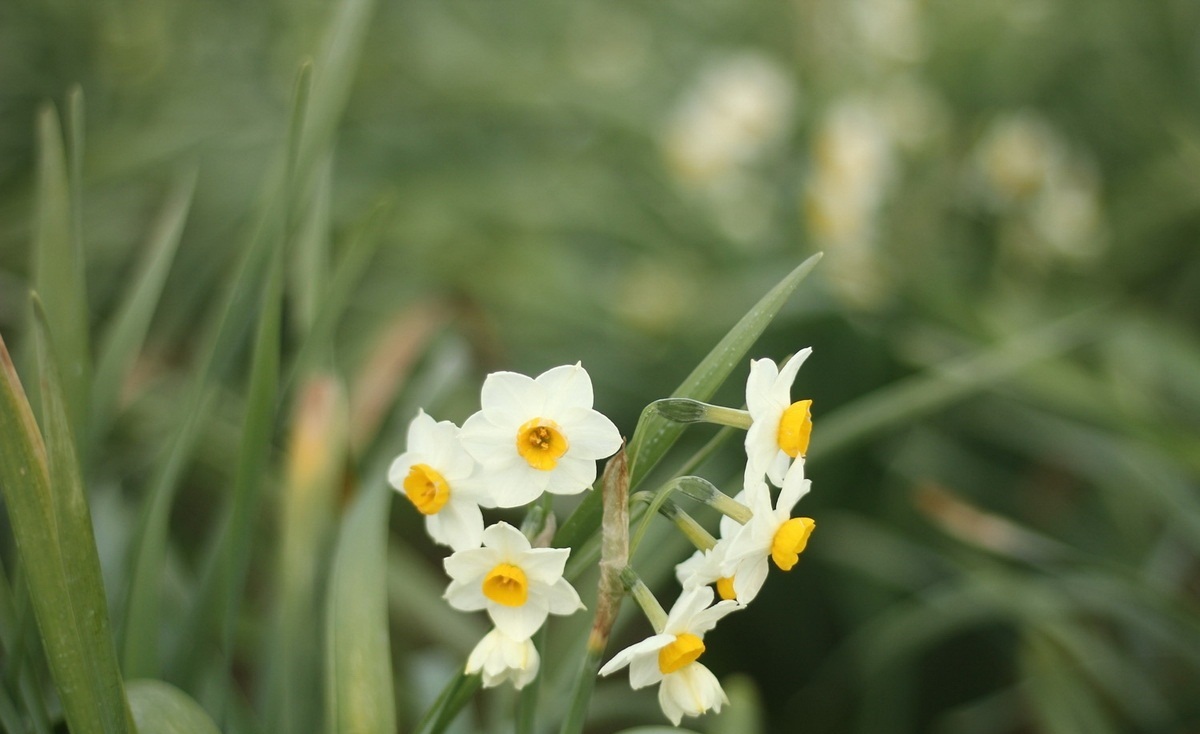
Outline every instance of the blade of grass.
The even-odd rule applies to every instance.
[[[385,565],[388,512],[392,493],[380,476],[379,480],[366,484],[343,520],[334,558],[329,587],[326,626],[326,695],[328,730],[332,734],[358,734],[362,732],[391,732],[397,729],[388,627]]]
[[[312,611],[319,606],[317,595],[327,571],[331,539],[338,513],[337,500],[342,488],[348,450],[346,397],[339,381],[330,375],[314,376],[299,393],[288,446],[288,461],[280,499],[279,543],[275,569],[278,583],[266,653],[266,709],[264,720],[266,731],[306,732],[317,729],[320,694],[320,631]]]
[[[166,278],[182,235],[195,187],[197,175],[193,172],[175,182],[149,237],[145,253],[124,299],[107,325],[101,340],[91,392],[90,433],[93,446],[107,428],[120,394],[122,384],[142,344],[162,293]]]
[[[132,731],[107,623],[106,603],[87,508],[73,455],[67,415],[42,317],[35,304],[35,325],[38,329],[38,355],[42,370],[43,403],[47,421],[48,444],[44,443],[5,345],[0,338],[0,435],[5,436],[6,448],[0,455],[0,483],[48,662],[71,730],[77,734]]]
[[[64,398],[74,435],[82,435],[90,377],[87,306],[83,253],[73,225],[78,213],[71,197],[72,182],[58,116],[52,105],[47,104],[40,110],[37,122],[38,144],[36,215],[33,231],[33,283],[42,299],[50,329],[55,335],[55,358],[63,383]]]

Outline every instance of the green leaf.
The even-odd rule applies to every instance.
[[[670,726],[642,726],[623,730],[617,734],[699,734],[693,730]]]
[[[40,110],[37,123],[38,147],[36,214],[33,232],[33,286],[41,296],[50,330],[55,336],[55,358],[61,378],[65,405],[73,431],[78,434],[82,430],[90,379],[90,358],[88,338],[88,321],[83,252],[73,222],[77,216],[76,205],[72,204],[71,181],[59,118],[52,105],[46,105]]]
[[[707,401],[743,359],[748,351],[792,294],[821,258],[820,252],[806,259],[758,301],[710,352],[669,397]],[[635,491],[641,481],[679,438],[686,426],[667,420],[649,406],[643,412],[629,444],[630,488]],[[554,547],[577,547],[593,534],[600,525],[601,505],[599,493],[594,491],[588,494],[559,530],[554,539]]]
[[[140,734],[219,734],[217,727],[199,704],[182,691],[162,681],[145,679],[139,679],[128,682],[127,689],[131,709]]]
[[[386,588],[386,541],[388,512],[393,492],[381,479],[366,485],[344,518],[334,558],[328,592],[326,632],[326,697],[329,733],[336,734],[390,733],[396,730]]]
[[[34,305],[47,440],[43,441],[5,345],[0,338],[0,435],[5,437],[5,449],[0,454],[0,483],[48,662],[70,729],[76,734],[130,732],[131,725],[108,623],[106,602],[87,504],[80,479],[64,402],[43,315],[36,301]]]
[[[123,300],[105,329],[101,340],[93,383],[90,422],[91,438],[93,445],[107,428],[119,396],[122,384],[141,347],[157,306],[187,218],[195,186],[196,176],[194,172],[175,183],[151,232],[146,250]]]

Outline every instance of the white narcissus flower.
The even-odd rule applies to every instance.
[[[511,637],[497,628],[486,634],[470,653],[465,668],[467,674],[482,673],[482,681],[485,688],[494,687],[511,680],[515,689],[521,689],[536,677],[540,663],[540,658],[532,639],[519,639]]]
[[[499,372],[488,375],[482,387],[481,410],[467,419],[460,433],[464,446],[481,465],[496,505],[502,507],[514,507],[529,503],[545,492],[557,494],[577,494],[590,486],[596,478],[596,461],[612,455],[620,448],[621,438],[616,426],[607,418],[592,408],[594,398],[590,376],[579,363],[554,368],[534,378],[511,372]]]
[[[514,639],[528,639],[540,628],[549,614],[568,615],[584,607],[577,592],[562,576],[570,549],[533,548],[521,532],[507,523],[500,522],[483,530],[482,547],[457,551],[443,561],[445,569],[452,579],[444,595],[452,607],[464,611],[486,610],[494,625],[505,634]]]
[[[768,487],[759,479],[756,485],[748,485],[744,494],[746,504],[752,509],[753,516],[731,539],[726,556],[725,574],[733,577],[733,585],[739,599],[752,598],[766,578],[768,556],[782,571],[789,571],[797,562],[816,524],[811,518],[803,517],[791,518],[791,511],[796,504],[810,489],[811,483],[804,475],[804,459],[797,459],[785,476],[776,505],[772,509]]]
[[[393,461],[388,472],[389,483],[396,489],[403,492],[425,518],[426,530],[435,541],[456,550],[480,547],[484,526],[480,505],[491,506],[489,496],[472,477],[476,463],[460,444],[458,427],[448,421],[438,422],[420,410],[408,427],[406,450]]]
[[[784,475],[793,459],[805,456],[812,428],[810,408],[812,400],[804,400],[793,403],[790,397],[791,386],[800,367],[811,353],[811,348],[805,348],[794,355],[779,369],[772,359],[752,360],[746,390],[746,403],[752,422],[745,439],[747,456],[746,479],[748,484],[765,474],[776,487],[782,485]]]
[[[599,671],[599,675],[607,675],[629,665],[631,688],[638,689],[659,682],[658,700],[664,713],[677,727],[684,715],[697,717],[710,709],[718,712],[728,700],[717,679],[709,669],[697,661],[704,651],[703,637],[721,618],[740,608],[734,601],[721,601],[709,608],[713,595],[712,589],[704,585],[682,593],[669,613],[664,628],[656,634],[619,652]]]

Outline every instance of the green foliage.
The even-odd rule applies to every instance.
[[[738,408],[747,359],[815,347],[795,389],[815,402],[807,512],[819,525],[799,567],[771,577],[754,609],[716,630],[705,660],[726,682],[732,705],[719,716],[684,722],[697,732],[1186,731],[1200,724],[1200,603],[1194,579],[1200,551],[1200,263],[1194,255],[1200,212],[1195,3],[1116,0],[732,2],[490,4],[455,0],[228,3],[57,0],[0,7],[0,329],[15,358],[3,368],[0,545],[0,730],[122,731],[153,717],[196,716],[192,731],[347,731],[358,714],[389,730],[499,731],[513,699],[457,672],[485,626],[444,606],[444,573],[406,502],[389,509],[381,477],[417,407],[458,422],[474,409],[480,376],[582,360],[594,378],[598,405],[627,435],[641,492],[668,476],[700,474],[730,496],[738,491],[740,431],[638,419],[645,405],[675,393]],[[573,619],[552,630],[543,657],[540,728],[556,727],[580,661]],[[585,731],[618,731],[660,719],[653,694],[598,680]],[[558,540],[574,546],[569,569],[589,605],[599,499],[560,502]],[[670,529],[633,505],[647,584],[672,595]],[[313,385],[327,397],[327,428],[313,444],[296,438]],[[825,256],[790,302],[787,274],[818,250]],[[748,304],[786,277],[767,309],[733,330]],[[32,314],[28,292],[38,292],[45,319]],[[612,646],[635,625],[621,615]],[[446,680],[446,698],[420,726]]]

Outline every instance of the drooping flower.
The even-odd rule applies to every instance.
[[[584,607],[577,592],[562,576],[570,549],[533,548],[521,532],[507,523],[499,522],[483,530],[482,547],[457,551],[443,561],[445,569],[452,579],[444,595],[452,607],[464,611],[486,610],[494,625],[505,634],[516,640],[528,639],[540,628],[549,614],[568,615]]]
[[[489,495],[473,477],[475,462],[462,446],[459,439],[459,428],[449,421],[437,421],[420,410],[408,427],[406,450],[393,461],[388,472],[389,483],[407,496],[417,510],[425,516],[426,530],[435,541],[457,551],[480,546],[484,525],[480,506],[491,506]]]
[[[803,517],[791,518],[791,511],[799,500],[810,491],[811,483],[804,475],[804,459],[796,460],[786,474],[775,507],[771,506],[769,488],[759,479],[756,486],[747,486],[744,502],[753,509],[753,517],[731,538],[726,558],[725,574],[733,577],[733,585],[739,599],[753,598],[766,578],[768,557],[783,571],[790,571],[804,550],[816,523],[811,518]]]
[[[745,439],[747,456],[746,479],[747,487],[760,480],[764,474],[777,486],[782,486],[784,476],[794,458],[805,456],[812,428],[811,411],[811,400],[791,401],[790,394],[792,384],[800,367],[811,353],[811,348],[805,348],[794,355],[779,369],[772,359],[752,360],[746,391],[746,403],[752,422]]]
[[[705,650],[703,637],[719,620],[740,607],[734,601],[721,601],[710,607],[713,596],[712,588],[701,586],[682,593],[669,613],[664,627],[654,635],[619,652],[599,671],[599,675],[608,675],[628,665],[630,669],[630,685],[634,690],[659,682],[658,699],[665,716],[678,726],[683,716],[698,716],[711,709],[718,712],[728,700],[716,677],[698,660]]]
[[[593,409],[593,391],[589,374],[578,363],[554,368],[534,378],[511,372],[499,372],[488,375],[482,388],[481,411],[466,419],[461,434],[464,447],[481,464],[496,506],[513,507],[527,504],[545,492],[557,494],[577,494],[590,486],[596,478],[596,461],[611,455],[620,447],[621,437],[616,427],[609,419]]]
[[[520,639],[509,636],[496,627],[483,637],[469,655],[465,668],[467,674],[481,673],[484,688],[497,686],[507,681],[511,681],[516,689],[521,689],[536,677],[540,664],[540,658],[531,638]]]

